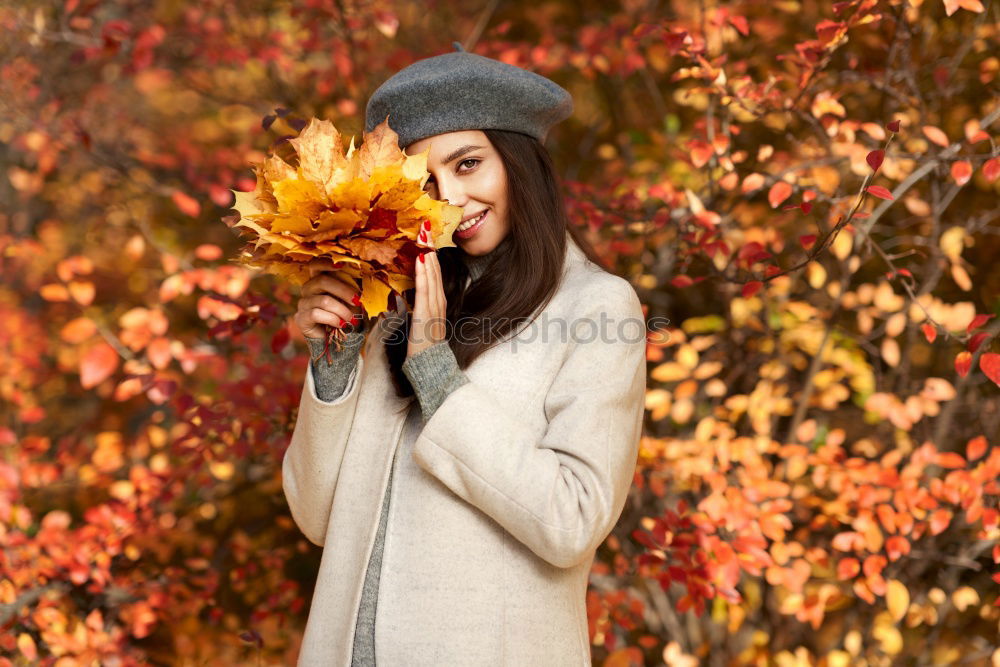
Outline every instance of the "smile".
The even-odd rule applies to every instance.
[[[468,238],[476,234],[483,225],[487,217],[489,209],[487,209],[477,217],[464,223],[457,228],[455,234],[460,238]]]

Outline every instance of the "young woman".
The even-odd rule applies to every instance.
[[[409,155],[427,148],[430,194],[462,208],[464,221],[452,238],[458,247],[435,251],[423,237],[410,313],[402,299],[397,300],[400,317],[381,317],[351,333],[331,364],[320,358],[325,324],[351,326],[361,316],[356,287],[320,272],[303,286],[295,319],[312,351],[293,435],[283,461],[283,487],[294,519],[307,538],[324,549],[298,665],[590,665],[585,597],[593,556],[621,514],[633,476],[642,425],[645,385],[645,323],[637,294],[627,281],[602,269],[596,255],[567,219],[554,170],[542,142],[549,128],[572,113],[570,94],[544,77],[497,61],[461,51],[419,61],[393,76],[374,93],[365,112],[368,132],[386,117]]]

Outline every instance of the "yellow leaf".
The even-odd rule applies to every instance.
[[[398,145],[398,134],[389,127],[387,120],[383,121],[364,137],[364,141],[355,158],[359,164],[359,178],[368,179],[372,176],[377,166],[403,161],[405,157]]]
[[[297,178],[290,178],[273,183],[274,195],[277,200],[279,213],[298,213],[297,209],[304,209],[317,215],[321,212],[325,197],[320,192],[316,185],[308,180]]]
[[[369,317],[374,317],[386,311],[388,306],[388,298],[390,291],[390,287],[383,281],[369,275],[364,275],[362,279],[362,290],[361,303],[366,312]]]
[[[956,284],[964,291],[970,291],[972,288],[972,282],[966,270],[960,265],[956,263],[951,265],[951,275]]]
[[[956,226],[949,229],[941,235],[939,243],[944,255],[954,262],[957,261],[961,255],[965,245],[966,232],[964,228]]]
[[[905,615],[909,606],[910,598],[909,591],[905,584],[896,579],[889,579],[887,583],[886,599],[889,612],[895,622],[900,621]]]
[[[969,607],[980,603],[980,598],[978,592],[974,589],[968,586],[964,586],[952,592],[952,601],[955,607],[962,613]]]
[[[344,156],[341,136],[330,121],[312,118],[297,138],[290,139],[289,143],[294,147],[299,159],[299,170],[304,178],[325,190],[325,185],[333,176],[336,169],[346,168],[347,161]]]

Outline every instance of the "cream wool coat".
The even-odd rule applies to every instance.
[[[307,370],[294,431],[282,463],[283,488],[294,520],[309,541],[324,548],[297,666],[349,666],[364,577],[378,527],[383,496],[397,447],[376,611],[375,638],[376,663],[384,667],[431,665],[578,666],[591,665],[585,598],[594,553],[620,517],[634,473],[642,425],[645,385],[645,326],[639,300],[631,284],[591,263],[567,234],[567,255],[561,286],[532,325],[486,352],[464,370],[470,382],[453,391],[424,425],[418,415],[412,442],[402,442],[407,406],[420,412],[415,400],[396,397],[382,343],[384,318],[373,328],[342,397],[328,403],[317,398],[311,367]],[[602,338],[594,332],[602,325],[608,333]]]

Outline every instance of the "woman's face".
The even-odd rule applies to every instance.
[[[453,235],[453,242],[469,255],[479,256],[490,252],[503,240],[509,231],[506,169],[499,154],[481,130],[467,130],[440,134],[413,142],[404,150],[409,156],[429,149],[427,168],[430,174],[425,187],[431,197],[446,201],[463,209],[462,222]],[[462,227],[485,212],[486,216],[463,232]]]

